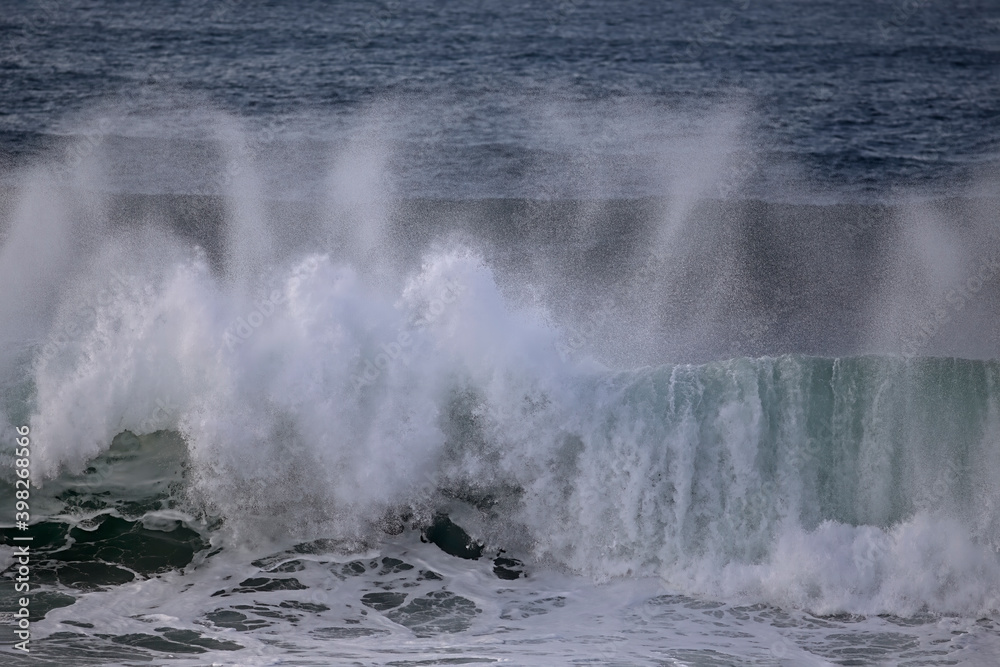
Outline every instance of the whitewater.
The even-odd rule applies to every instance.
[[[963,320],[992,276],[995,243],[985,215],[945,219],[957,209],[919,202],[866,210],[896,221],[892,245],[865,226],[852,237],[888,269],[851,287],[873,296],[800,331],[791,312],[812,305],[768,300],[773,264],[800,267],[805,291],[859,270],[839,263],[854,250],[829,244],[821,226],[800,225],[769,249],[787,258],[750,270],[731,258],[767,256],[757,238],[702,223],[728,216],[713,181],[732,158],[733,117],[727,111],[701,140],[718,145],[696,169],[670,175],[662,202],[606,203],[519,199],[488,204],[495,228],[446,222],[472,214],[464,203],[419,202],[396,206],[386,193],[389,151],[365,133],[332,161],[317,204],[269,199],[266,161],[241,151],[240,123],[215,115],[214,150],[234,161],[220,193],[153,193],[115,181],[121,147],[92,144],[70,181],[41,166],[25,170],[10,191],[0,252],[0,320],[4,472],[2,522],[14,518],[14,428],[30,428],[36,604],[33,653],[13,664],[178,664],[564,664],[657,665],[993,664],[1000,653],[1000,363],[988,352],[990,315]],[[509,231],[540,220],[564,221],[594,258],[580,274],[553,275],[562,249]],[[592,240],[608,217],[640,247]],[[800,205],[791,218],[843,214],[834,207]],[[6,579],[0,604],[13,611],[13,583]],[[16,562],[8,540],[0,563],[9,573]]]

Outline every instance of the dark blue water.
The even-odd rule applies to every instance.
[[[475,181],[466,194],[502,194],[565,160],[536,144],[551,127],[540,123],[541,108],[558,102],[562,113],[604,121],[621,117],[623,103],[641,104],[662,131],[665,117],[703,113],[722,104],[739,107],[753,147],[758,196],[795,179],[815,190],[875,194],[897,187],[939,190],[969,180],[997,163],[1000,132],[1000,4],[991,1],[933,2],[920,0],[755,2],[750,0],[615,3],[584,0],[553,2],[265,2],[254,0],[159,2],[46,1],[4,2],[0,18],[0,152],[7,167],[53,143],[52,135],[74,131],[67,119],[99,102],[126,94],[177,95],[248,118],[275,120],[298,131],[325,127],[388,98],[407,112],[406,137],[414,142],[407,164],[425,160],[436,178],[416,179],[416,191]]]

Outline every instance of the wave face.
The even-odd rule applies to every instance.
[[[1000,526],[996,513],[1000,487],[992,472],[1000,462],[1000,363],[936,358],[783,356],[613,371],[586,357],[560,355],[561,332],[539,309],[515,308],[502,294],[486,261],[469,249],[454,245],[428,253],[421,268],[388,290],[351,265],[318,253],[248,271],[241,282],[217,274],[203,257],[158,243],[159,252],[135,256],[105,247],[54,309],[47,338],[26,347],[6,366],[22,378],[7,398],[9,423],[25,416],[36,441],[33,475],[58,487],[106,452],[118,434],[179,433],[184,444],[184,505],[221,520],[224,533],[236,544],[324,538],[366,549],[406,522],[424,522],[444,510],[486,543],[602,580],[624,576],[658,576],[683,593],[762,601],[818,611],[911,614],[921,610],[972,614],[1000,608]]]
[[[997,461],[997,363],[951,359],[863,357],[835,359],[793,357],[738,359],[699,366],[660,367],[592,380],[565,431],[563,458],[532,483],[531,518],[548,549],[584,571],[620,575],[653,571],[686,590],[731,597],[746,593],[769,601],[827,611],[911,613],[925,605],[936,610],[993,609],[998,599],[998,485],[990,472]]]

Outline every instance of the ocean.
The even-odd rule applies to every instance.
[[[0,659],[4,665],[601,665],[626,666],[1000,665],[1000,6],[993,2],[712,0],[705,2],[343,2],[34,0],[5,7],[0,20]]]

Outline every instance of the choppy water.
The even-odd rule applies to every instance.
[[[690,136],[693,130],[677,114],[707,118],[721,102],[751,112],[753,156],[739,164],[739,172],[755,173],[754,194],[790,197],[789,182],[822,193],[881,194],[894,187],[941,191],[996,163],[1000,91],[1000,9],[989,0],[953,2],[759,2],[745,1],[609,3],[587,0],[544,3],[324,2],[320,0],[281,3],[187,0],[177,3],[67,1],[13,3],[0,18],[0,111],[0,145],[9,163],[53,144],[56,136],[82,132],[74,118],[112,96],[135,96],[134,108],[148,112],[162,105],[162,94],[173,92],[318,142],[344,132],[358,113],[387,96],[408,113],[404,186],[411,192],[434,192],[447,196],[535,196],[541,187],[567,197],[564,169],[584,148],[616,154],[650,151],[657,136]],[[102,133],[148,136],[163,127],[113,121]],[[607,119],[620,119],[638,102],[659,112],[632,119],[624,129]],[[192,139],[198,126],[177,118],[173,122]],[[575,151],[551,140],[553,135],[573,142]],[[659,194],[659,185],[642,184],[643,191]]]

